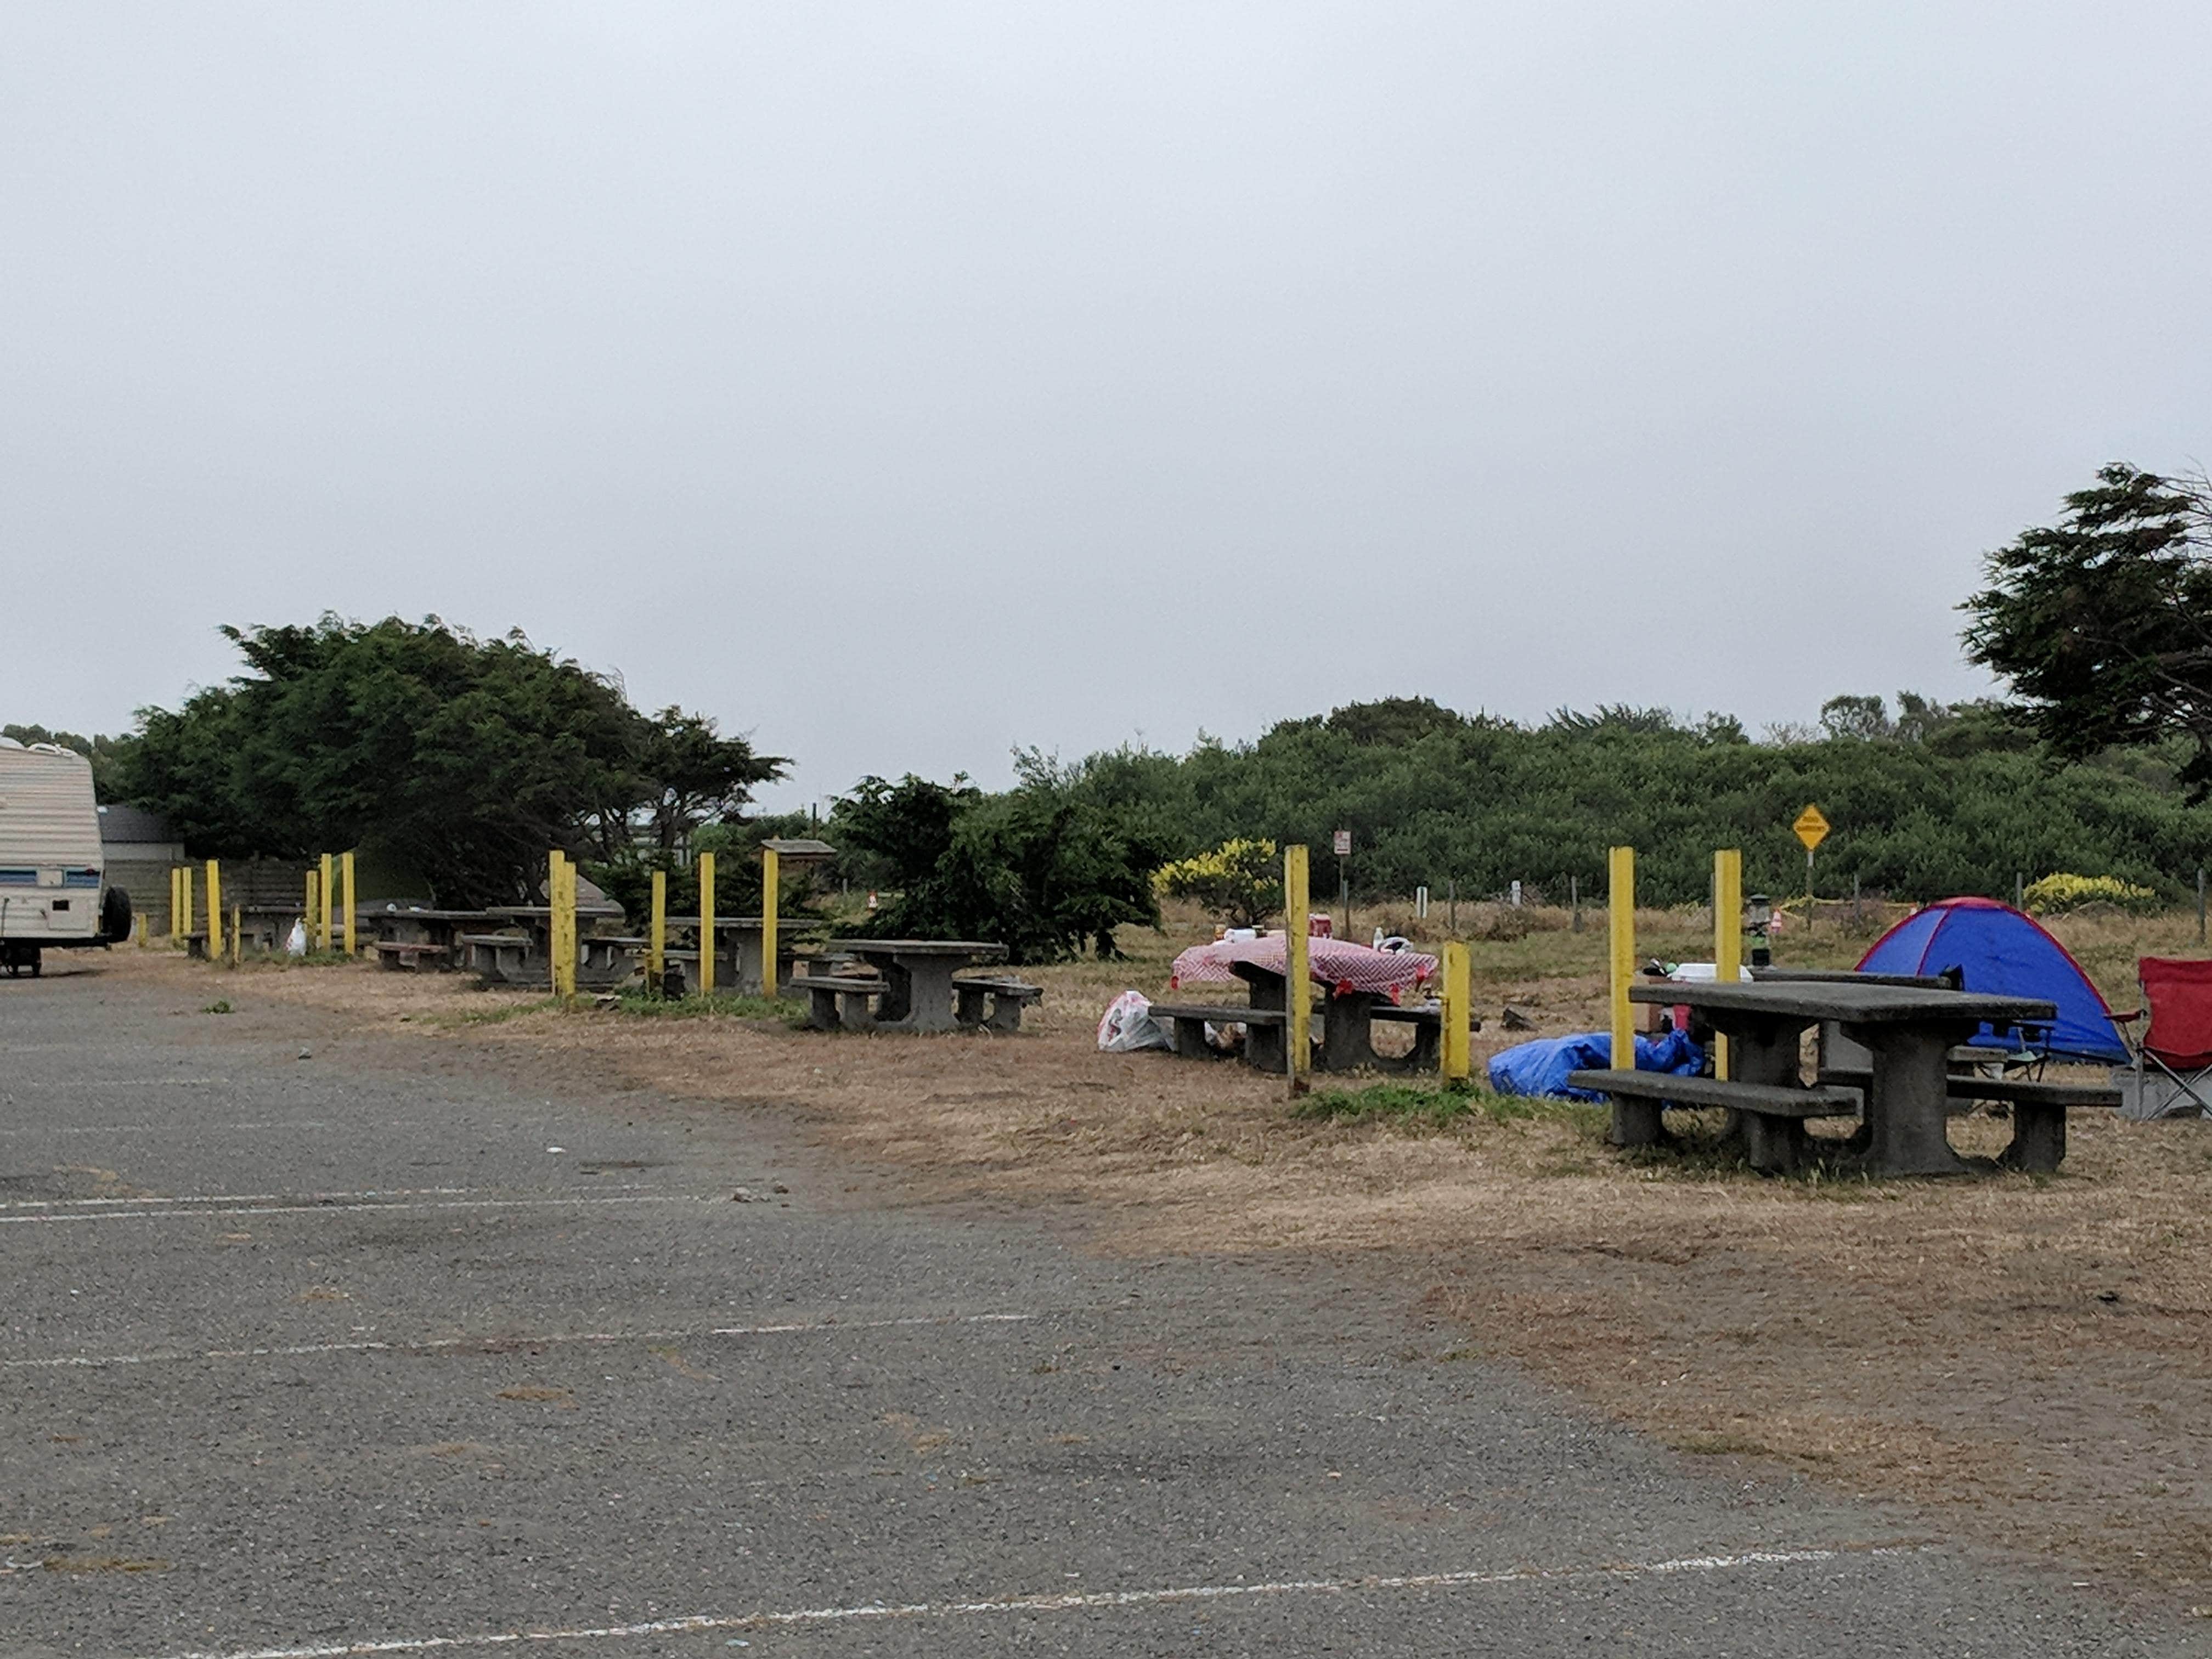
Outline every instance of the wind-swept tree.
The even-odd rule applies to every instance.
[[[1985,560],[1990,586],[1962,605],[1972,619],[1963,634],[1969,657],[2007,678],[2054,754],[2081,759],[2118,744],[2142,744],[2176,732],[2191,739],[2194,751],[2180,774],[2194,800],[2212,791],[2212,488],[2203,477],[2172,480],[2117,462],[2100,471],[2097,485],[2068,495],[2060,524],[2028,530]]]
[[[367,624],[326,615],[314,625],[226,629],[248,672],[196,694],[177,709],[146,708],[125,760],[129,798],[164,813],[190,842],[213,854],[303,858],[335,847],[360,846],[419,876],[441,902],[510,902],[535,893],[549,847],[606,859],[629,854],[642,818],[659,830],[691,815],[734,811],[752,783],[778,775],[781,763],[715,733],[710,722],[672,709],[649,720],[630,706],[617,680],[534,646],[519,632],[486,641],[434,617],[415,624],[393,617]]]

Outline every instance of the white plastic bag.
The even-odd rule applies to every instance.
[[[288,955],[294,957],[303,957],[307,952],[307,937],[303,921],[296,919],[286,940],[286,951]]]
[[[1150,1017],[1150,1000],[1133,988],[1119,994],[1106,1010],[1097,1029],[1097,1047],[1107,1052],[1129,1052],[1156,1048],[1172,1048],[1172,1037],[1161,1024]]]

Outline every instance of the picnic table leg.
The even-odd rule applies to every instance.
[[[1617,1095],[1612,1097],[1612,1115],[1608,1138],[1613,1145],[1624,1147],[1659,1146],[1665,1138],[1660,1103],[1652,1099]]]
[[[1172,1037],[1175,1053],[1180,1057],[1196,1059],[1220,1059],[1225,1057],[1224,1053],[1206,1041],[1206,1021],[1201,1018],[1177,1015],[1171,1018]]]
[[[877,1006],[877,1021],[882,1026],[905,1025],[913,1010],[913,988],[911,976],[905,967],[892,957],[862,952],[860,957],[877,969],[886,986]]]
[[[1794,1020],[1760,1019],[1729,1026],[1729,1070],[1730,1081],[1791,1087],[1802,1081],[1801,1051],[1802,1024]],[[1809,1140],[1802,1121],[1763,1119],[1731,1109],[1722,1138],[1741,1145],[1747,1164],[1765,1173],[1786,1173],[1799,1168],[1809,1152]]]
[[[734,970],[732,981],[738,994],[757,997],[763,994],[765,987],[762,939],[758,934],[740,931],[734,939],[732,949]]]
[[[1787,1174],[1795,1171],[1805,1162],[1809,1151],[1808,1139],[1803,1121],[1794,1118],[1779,1118],[1753,1113],[1735,1113],[1743,1138],[1745,1159],[1752,1168],[1765,1174]]]
[[[1325,997],[1322,1024],[1323,1042],[1316,1069],[1325,1072],[1346,1072],[1376,1067],[1379,1062],[1371,1045],[1371,1011],[1374,999],[1364,993]]]
[[[2065,1106],[2013,1103],[2012,1110],[2014,1128],[2013,1138],[1997,1161],[2002,1166],[2037,1173],[2055,1173],[2066,1153]]]
[[[1285,1024],[1245,1024],[1244,1063],[1261,1072],[1279,1074],[1285,1071],[1288,1039],[1287,1021]],[[1248,1004],[1252,1009],[1282,1012],[1288,1008],[1282,976],[1261,973],[1239,973],[1249,988]],[[1226,1018],[1234,1020],[1232,1010]]]
[[[937,1033],[955,1030],[953,1013],[953,973],[955,964],[949,959],[914,958],[906,965],[908,976],[908,1008],[905,1018],[908,1029],[918,1033]]]
[[[1440,1070],[1439,1054],[1443,1032],[1442,1022],[1433,1024],[1425,1023],[1414,1025],[1413,1046],[1401,1060],[1390,1063],[1389,1068],[1407,1072]]]
[[[1942,1028],[1887,1024],[1845,1028],[1845,1033],[1873,1052],[1874,1074],[1866,1095],[1868,1146],[1864,1163],[1869,1172],[1885,1175],[1944,1175],[1962,1173],[1966,1167],[1949,1146],[1946,1131],[1948,1102],[1946,1080],[1952,1033]]]
[[[1247,1024],[1243,1061],[1253,1068],[1271,1074],[1279,1074],[1285,1070],[1285,1057],[1287,1051],[1287,1030],[1285,1025]]]

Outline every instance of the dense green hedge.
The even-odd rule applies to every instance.
[[[2124,877],[2178,901],[2212,854],[2212,810],[2188,805],[2173,781],[2175,757],[2154,750],[2120,752],[2093,764],[2051,765],[2027,732],[1993,707],[1968,707],[1911,736],[1752,744],[1731,720],[1686,728],[1650,710],[1559,716],[1540,728],[1455,714],[1419,700],[1395,700],[1279,725],[1250,744],[1203,744],[1183,757],[1129,749],[1093,756],[1078,769],[1081,789],[1103,802],[1152,816],[1170,841],[1194,852],[1239,835],[1304,842],[1315,848],[1316,886],[1334,886],[1331,831],[1352,830],[1355,892],[1401,895],[1425,883],[1440,897],[1451,880],[1463,896],[1499,893],[1517,878],[1563,898],[1565,877],[1578,876],[1584,894],[1601,893],[1606,848],[1625,842],[1638,848],[1639,895],[1652,902],[1692,902],[1705,896],[1713,848],[1741,847],[1747,886],[1786,896],[1804,890],[1804,854],[1788,827],[1807,803],[1816,803],[1835,827],[1818,857],[1817,890],[1847,895],[1856,877],[1868,890],[1917,901],[1966,892],[2009,897],[2014,880],[2061,871]]]

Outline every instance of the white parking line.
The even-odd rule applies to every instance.
[[[137,1087],[188,1085],[211,1085],[228,1082],[234,1084],[243,1079],[240,1078],[194,1077],[120,1078],[75,1077],[64,1079],[18,1079],[7,1085],[9,1092],[21,1089],[80,1089],[92,1087]],[[11,1054],[23,1051],[11,1044]]]
[[[1851,1550],[1833,1548],[1750,1551],[1647,1563],[1364,1577],[1186,1586],[1111,1592],[1019,1595],[999,1599],[888,1604],[883,1602],[733,1614],[702,1613],[624,1625],[561,1627],[229,1650],[202,1650],[162,1656],[161,1659],[324,1659],[559,1642],[597,1641],[702,1632],[789,1627],[864,1621],[985,1616],[1006,1613],[1106,1610],[1257,1598],[1415,1590],[1449,1590],[1637,1579],[1766,1566],[1796,1566],[1913,1553],[1923,1546],[1909,1545]]]
[[[197,1138],[219,1132],[318,1130],[336,1127],[328,1120],[207,1124],[194,1122],[79,1126],[0,1126],[0,1135],[79,1135],[164,1133],[188,1133]],[[370,1126],[356,1124],[349,1127],[379,1130],[421,1127],[418,1123],[403,1121]]]
[[[59,1210],[125,1206],[191,1206],[263,1204],[289,1200],[302,1202],[460,1196],[483,1190],[463,1187],[437,1187],[416,1189],[363,1189],[359,1191],[167,1195],[154,1194],[54,1200],[0,1200],[0,1211],[28,1210]],[[644,1183],[622,1183],[622,1190],[634,1189]]]
[[[79,1356],[0,1360],[0,1370],[68,1368],[88,1369],[202,1360],[383,1352],[405,1353],[477,1351],[491,1354],[514,1349],[562,1346],[676,1341],[921,1328],[1025,1322],[1050,1316],[1030,1312],[996,1312],[963,1316],[922,1316],[872,1320],[827,1320],[629,1333],[610,1332],[405,1340],[368,1340],[100,1356]]]
[[[398,1212],[449,1210],[498,1210],[566,1206],[584,1206],[623,1204],[674,1204],[713,1202],[720,1195],[651,1194],[595,1195],[580,1194],[575,1196],[514,1199],[464,1199],[421,1202],[343,1202],[241,1205],[229,1207],[185,1206],[120,1208],[66,1213],[0,1214],[0,1226],[32,1224],[58,1224],[129,1220],[171,1220],[203,1216],[259,1216],[285,1214],[325,1214],[366,1211]]]

